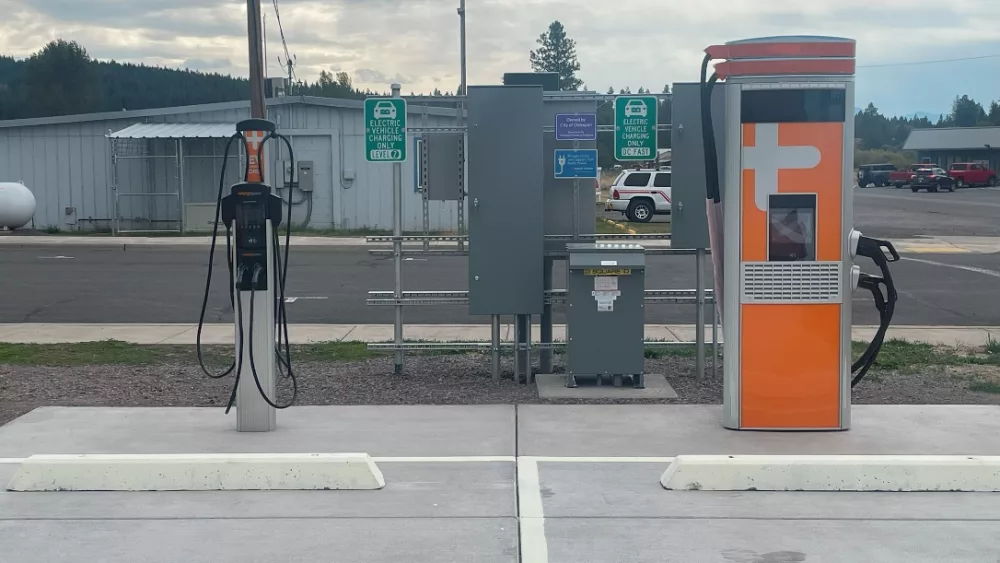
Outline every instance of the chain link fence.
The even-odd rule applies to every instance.
[[[197,138],[185,139],[148,139],[112,138],[113,160],[113,186],[115,212],[114,233],[174,233],[210,231],[214,222],[220,177],[222,173],[226,139]],[[241,180],[242,148],[234,144],[226,164],[223,196],[228,195],[228,187]]]
[[[169,139],[143,139],[120,138],[112,140],[113,160],[114,232],[122,233],[178,232],[182,231],[180,180],[180,168],[178,164],[177,142]]]

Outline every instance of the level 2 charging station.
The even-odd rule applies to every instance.
[[[724,345],[724,426],[735,429],[780,430],[842,430],[850,427],[851,388],[873,362],[890,320],[896,296],[886,262],[899,258],[888,242],[866,238],[853,229],[853,170],[855,41],[823,37],[784,37],[737,41],[707,48],[703,69],[702,102],[709,219],[716,271],[716,296],[722,296]],[[851,362],[852,293],[861,285],[875,293],[883,324],[871,347],[854,366]],[[852,261],[858,253],[872,258],[881,268],[882,276],[864,275]],[[724,108],[721,116],[711,108],[715,88],[724,89]],[[714,119],[724,119],[722,150],[716,149]],[[708,62],[720,59],[710,80],[704,76]]]

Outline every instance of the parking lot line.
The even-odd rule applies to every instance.
[[[520,563],[548,563],[548,550],[544,527],[544,519],[541,488],[540,484],[537,461],[530,458],[518,458],[517,465],[517,483],[518,517],[521,556]]]

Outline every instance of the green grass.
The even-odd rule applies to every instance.
[[[872,368],[873,371],[890,371],[913,372],[923,367],[931,365],[1000,365],[1000,354],[992,351],[997,346],[988,346],[984,349],[968,351],[963,351],[953,348],[947,348],[924,343],[892,339],[884,342],[880,352]],[[852,348],[854,358],[859,357],[867,347],[869,343],[854,341]]]
[[[625,226],[624,230],[617,227],[606,219],[598,218],[595,227],[595,234],[626,234],[628,230],[632,230],[639,234],[646,234],[648,233],[659,234],[671,233],[671,223],[654,222],[648,223],[633,223],[625,221],[613,221]]]
[[[973,381],[968,387],[969,391],[995,394],[1000,394],[1000,383],[985,381]]]
[[[117,341],[105,341],[68,344],[18,344],[0,343],[0,364],[16,365],[69,366],[101,364],[110,365],[144,365],[161,363],[180,357],[182,347],[156,346],[143,346]]]
[[[992,336],[988,336],[988,342],[986,348],[986,352],[991,355],[995,355],[1000,356],[1000,341],[993,339]]]
[[[142,365],[195,362],[196,358],[194,347],[189,345],[140,345],[110,340],[97,342],[66,344],[22,344],[0,343],[0,365],[72,366],[87,365]],[[1000,366],[1000,353],[993,352],[995,345],[978,350],[965,351],[900,340],[890,340],[885,342],[873,368],[874,372],[896,371],[905,373],[917,371],[927,366],[974,365]],[[392,352],[368,350],[367,344],[359,342],[328,342],[292,346],[293,360],[315,362],[342,362],[363,360],[387,355]],[[693,346],[647,347],[643,353],[648,360],[670,357],[691,358],[697,353]],[[222,365],[229,361],[233,354],[233,346],[212,345],[202,347],[206,363]],[[427,350],[406,352],[410,356],[432,356],[480,353],[474,350]],[[867,342],[853,342],[853,358],[858,358],[867,346]],[[997,384],[983,382],[984,390]],[[711,343],[706,343],[706,351],[710,354]]]

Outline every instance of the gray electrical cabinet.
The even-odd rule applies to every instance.
[[[479,86],[468,88],[468,154],[469,282],[469,312],[473,315],[522,315],[542,313],[544,305],[543,272],[544,251],[543,148],[543,88],[536,86]]]
[[[645,250],[641,245],[606,243],[572,243],[567,245],[569,256],[569,278],[567,292],[567,387],[576,387],[578,377],[595,378],[599,384],[610,375],[616,385],[626,376],[631,376],[633,387],[644,388],[644,346]]]
[[[420,152],[421,166],[421,184],[427,192],[427,199],[434,201],[458,201],[463,195],[465,159],[465,135],[461,133],[440,133],[426,135],[423,139]]]
[[[672,149],[672,178],[671,243],[674,248],[694,249],[699,248],[710,248],[706,209],[706,186],[705,159],[701,118],[701,89],[699,83],[680,83],[673,86],[671,143]],[[717,151],[720,184],[724,175],[725,133],[725,111],[724,84],[716,84],[713,89],[712,110]]]
[[[298,169],[296,178],[298,186],[301,191],[314,191],[314,182],[313,161],[300,161],[296,163]]]

